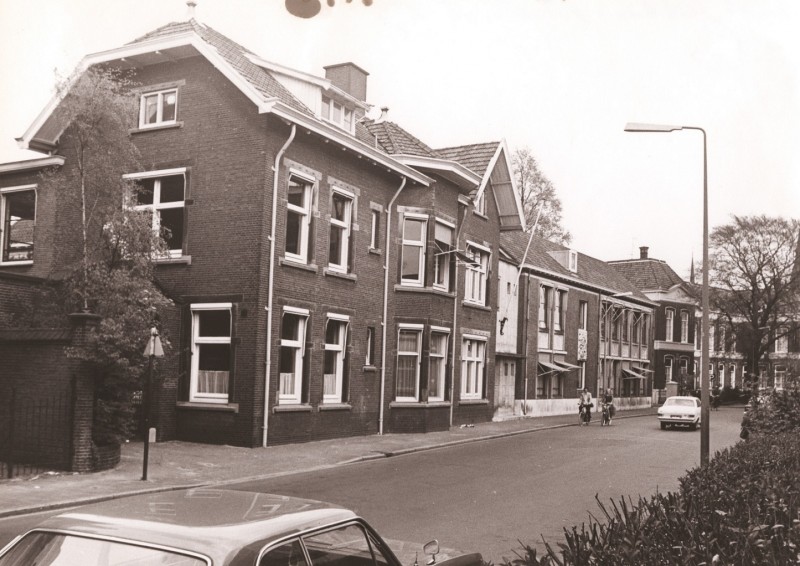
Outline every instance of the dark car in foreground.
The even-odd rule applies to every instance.
[[[364,520],[351,511],[323,502],[251,492],[202,488],[134,496],[76,508],[47,519],[34,529],[16,538],[0,551],[0,566],[143,566],[157,565],[180,566],[410,566],[419,559],[419,564],[436,564],[452,566],[477,566],[483,563],[480,554],[464,555],[449,559],[439,557],[438,541],[431,541],[402,563],[381,536]]]

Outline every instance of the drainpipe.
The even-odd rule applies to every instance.
[[[386,370],[387,333],[387,329],[389,281],[389,261],[390,257],[392,206],[405,186],[407,181],[407,177],[403,177],[399,187],[387,206],[387,219],[386,234],[384,276],[384,288],[383,307],[382,330],[381,375],[380,395],[379,418],[379,435],[383,435]]]
[[[453,322],[453,339],[451,359],[450,394],[449,396],[450,404],[449,427],[453,427],[455,398],[454,390],[455,360],[456,355],[457,325],[458,301],[459,301],[458,288],[458,262],[457,259],[455,263],[454,284],[454,299]],[[475,207],[474,199],[470,198],[468,203],[465,207],[461,223],[458,229],[455,240],[455,249],[458,250],[460,236],[466,222],[467,216]]]
[[[267,441],[269,406],[269,388],[271,369],[271,350],[273,307],[274,283],[275,249],[276,226],[279,177],[279,166],[285,152],[294,139],[296,132],[296,124],[292,124],[292,128],[289,137],[276,155],[272,168],[273,174],[272,207],[271,217],[270,246],[269,271],[267,306],[266,363],[265,376],[264,409],[262,432],[262,446],[267,447]]]

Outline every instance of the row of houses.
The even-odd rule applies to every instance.
[[[614,389],[620,408],[649,406],[676,374],[692,368],[695,307],[670,309],[671,299],[626,276],[623,264],[606,263],[527,233],[506,144],[502,141],[434,149],[386,118],[368,119],[367,72],[352,63],[330,65],[323,78],[269,62],[194,19],[164,26],[121,47],[84,57],[80,69],[108,65],[131,72],[140,86],[138,125],[128,133],[146,165],[140,170],[119,170],[119,178],[135,181],[141,189],[137,208],[153,213],[154,225],[169,228],[169,252],[159,259],[155,277],[176,308],[161,317],[162,331],[172,337],[173,349],[159,365],[151,418],[160,438],[251,446],[262,446],[386,432],[424,432],[495,419],[575,412],[578,391]],[[38,182],[41,170],[54,168],[67,177],[76,168],[72,130],[58,119],[59,99],[55,97],[20,139],[21,146],[41,152],[42,158],[0,165],[0,206],[3,217],[0,266],[0,314],[10,317],[33,288],[57,277],[78,260],[80,245],[75,236],[76,205]],[[66,386],[57,372],[43,374],[19,357],[2,369],[0,392],[37,384],[52,391]],[[0,332],[0,352],[16,348],[28,338]],[[662,336],[661,313],[673,312],[673,338]]]

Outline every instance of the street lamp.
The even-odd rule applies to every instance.
[[[663,133],[679,130],[697,130],[703,133],[703,270],[702,293],[702,320],[701,369],[701,467],[709,462],[709,420],[710,416],[709,375],[708,361],[709,355],[709,295],[708,220],[707,154],[706,133],[701,127],[628,123],[623,130],[627,132],[640,132]]]

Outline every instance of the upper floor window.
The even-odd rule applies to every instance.
[[[555,290],[554,295],[554,314],[553,318],[554,330],[557,333],[562,333],[564,330],[564,310],[566,298],[566,292],[562,290]]]
[[[306,335],[306,331],[309,314],[309,310],[290,307],[284,307],[282,315],[280,335],[278,404],[287,403],[296,404],[301,403],[302,399]]]
[[[626,309],[621,313],[622,337],[623,342],[629,342],[629,335],[630,315],[630,311]]]
[[[353,119],[353,113],[351,109],[334,100],[329,97],[323,96],[321,107],[321,117],[325,120],[330,122],[352,133],[354,124]]]
[[[623,311],[618,308],[612,308],[612,317],[611,328],[612,340],[616,341],[620,340],[620,336],[621,322]]]
[[[348,272],[349,249],[352,221],[353,195],[339,189],[335,189],[332,194],[331,199],[329,252],[329,266],[333,271]]]
[[[349,317],[345,315],[329,314],[326,322],[324,351],[324,359],[323,402],[342,402],[344,398],[344,361],[346,354],[346,340]]]
[[[789,335],[785,333],[776,339],[774,349],[775,353],[788,353],[789,349]],[[779,330],[779,332],[785,332],[785,330]]]
[[[641,332],[642,314],[633,311],[632,316],[632,326],[631,333],[632,343],[639,344],[641,339]]]
[[[674,309],[667,308],[665,312],[665,341],[674,341],[674,317],[675,313]]]
[[[379,239],[380,235],[380,223],[381,211],[373,209],[371,212],[370,249],[380,249],[380,243]]]
[[[486,207],[485,200],[486,202],[485,196],[486,192],[484,189],[477,197],[474,201],[474,209],[477,214],[484,215],[486,214]]]
[[[646,346],[648,343],[649,337],[648,339],[649,331],[649,324],[650,320],[648,314],[641,314],[641,343]]]
[[[465,337],[462,346],[461,398],[462,399],[483,399],[483,377],[485,362],[486,339],[481,337]]]
[[[2,246],[2,254],[0,258],[0,264],[11,263],[29,263],[33,261],[35,215],[36,217],[36,197],[35,184],[15,187],[0,188],[0,242]]]
[[[420,287],[424,285],[425,258],[425,252],[427,221],[427,217],[406,215],[403,220],[402,235],[402,251],[401,284]]]
[[[227,403],[228,399],[232,361],[232,343],[231,339],[232,329],[231,303],[191,304],[192,322],[190,401],[217,403]]]
[[[547,331],[549,327],[549,310],[550,288],[542,285],[539,289],[539,300],[538,323],[539,331]]]
[[[689,316],[687,311],[683,310],[681,312],[681,343],[689,343]]]
[[[312,194],[313,182],[293,174],[289,178],[288,184],[285,253],[287,258],[304,263],[309,261],[310,243],[309,239],[312,207]]]
[[[578,256],[577,251],[569,250],[568,259],[569,270],[574,273],[576,273],[578,269]]]
[[[444,291],[449,291],[450,285],[450,266],[453,254],[452,252],[453,238],[453,227],[441,221],[437,220],[435,224],[435,244],[434,275],[433,286]]]
[[[489,252],[485,248],[479,247],[474,244],[467,244],[466,254],[472,261],[467,264],[465,274],[465,301],[486,306],[487,286],[489,261]]]
[[[143,128],[162,125],[176,124],[178,93],[177,87],[168,89],[142,94],[140,100],[139,128]]]
[[[130,179],[136,183],[134,209],[151,212],[152,228],[161,235],[167,244],[169,256],[174,258],[181,257],[183,250],[183,244],[185,225],[185,187],[186,183],[185,168],[174,169],[124,175],[123,178]]]

